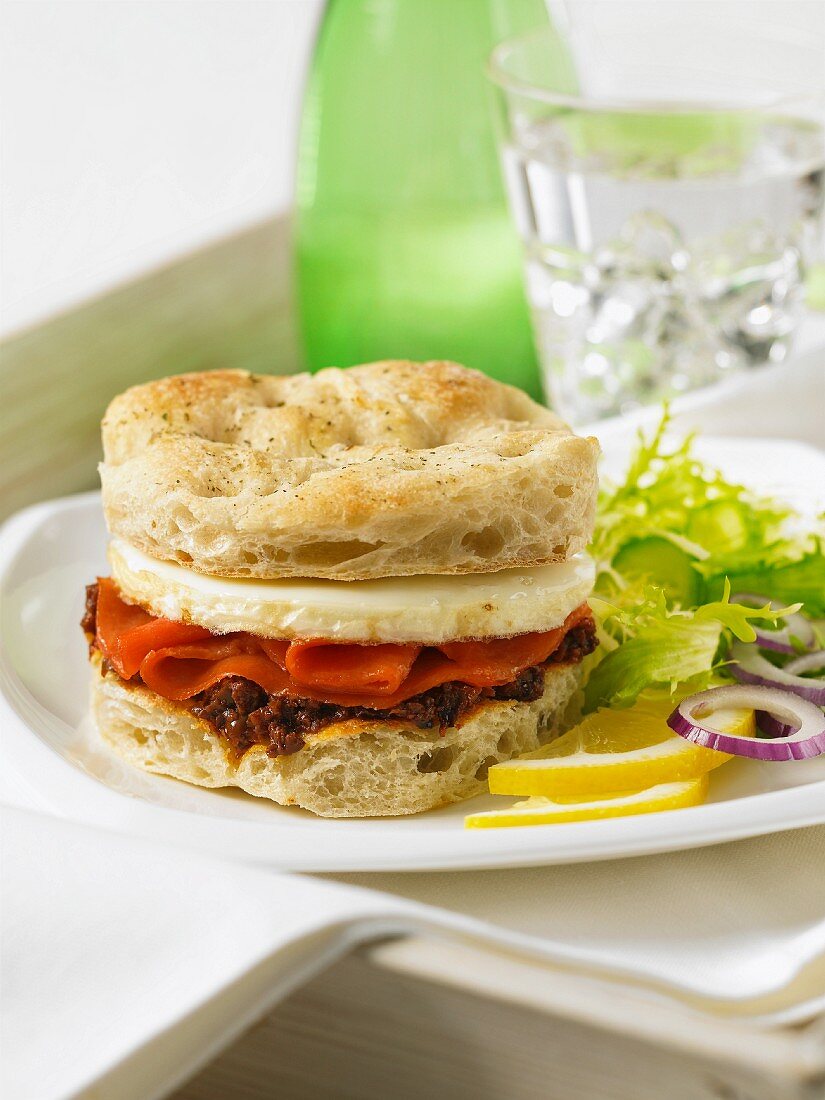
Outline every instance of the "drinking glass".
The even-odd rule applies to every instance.
[[[804,43],[736,38],[736,49],[723,49],[705,36],[696,42],[686,31],[666,57],[655,47],[647,59],[616,34],[589,56],[577,49],[579,92],[560,85],[542,32],[504,43],[493,52],[487,71],[493,83],[502,162],[512,212],[523,242],[526,285],[547,400],[571,422],[580,423],[621,413],[712,383],[739,369],[785,357],[802,310],[805,269],[820,245],[825,153],[821,91],[810,76],[825,68]]]

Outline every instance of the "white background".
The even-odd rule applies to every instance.
[[[2,331],[14,331],[211,239],[233,231],[289,204],[302,88],[322,0],[12,0],[4,5],[0,59],[2,190],[0,229],[2,233]],[[638,19],[640,49],[650,42],[651,24],[666,12],[707,26],[710,35],[723,23],[776,28],[777,36],[794,31],[815,37],[825,25],[825,0],[693,0],[655,0],[654,4],[617,2],[598,5],[594,17],[601,26]]]
[[[201,243],[259,219],[290,202],[297,126],[304,78],[321,4],[316,0],[262,0],[258,2],[176,2],[172,0],[19,0],[4,5],[0,65],[2,108],[2,331],[17,329]]]

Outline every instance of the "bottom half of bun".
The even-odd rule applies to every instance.
[[[168,701],[141,684],[122,680],[111,672],[103,675],[98,655],[92,661],[92,708],[101,737],[126,761],[143,769],[206,787],[235,787],[285,806],[299,806],[323,817],[362,817],[407,815],[450,804],[485,792],[488,767],[546,743],[568,726],[581,676],[581,663],[546,665],[543,694],[531,702],[484,699],[457,726],[423,731],[411,724],[391,720],[353,719],[310,736],[299,752],[271,757],[261,745],[250,748],[239,757],[231,752],[225,739],[207,722],[195,716],[185,705]]]

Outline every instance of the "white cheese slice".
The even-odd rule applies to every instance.
[[[533,568],[460,575],[428,575],[361,581],[290,579],[268,581],[210,577],[175,563],[158,560],[118,539],[109,544],[109,557],[115,579],[125,596],[159,616],[199,624],[218,634],[242,630],[273,638],[322,638],[360,642],[417,642],[429,644],[469,638],[500,637],[555,628],[590,594],[594,581],[594,564],[587,555],[580,554],[567,561]]]

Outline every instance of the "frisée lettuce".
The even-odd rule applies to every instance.
[[[643,692],[682,694],[730,681],[726,666],[731,640],[754,641],[754,622],[773,627],[786,615],[798,610],[815,617],[825,614],[825,564],[821,530],[799,532],[799,517],[786,505],[751,492],[703,464],[693,453],[693,436],[671,446],[667,441],[668,413],[648,440],[641,435],[622,484],[605,484],[600,492],[592,552],[598,573],[591,605],[598,620],[601,645],[593,656],[584,694],[585,713],[604,706],[631,706]],[[745,593],[765,596],[764,607],[737,602],[736,595]]]

